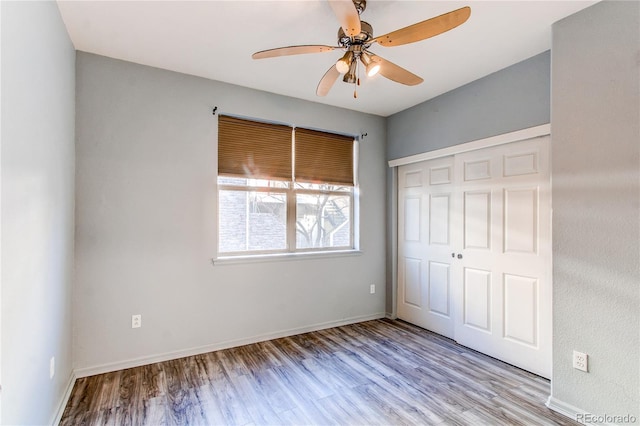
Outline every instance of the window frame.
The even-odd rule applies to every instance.
[[[302,188],[295,188],[295,183],[287,182],[289,187],[281,188],[266,186],[244,185],[238,185],[219,183],[217,178],[217,209],[216,213],[217,219],[216,229],[217,233],[216,246],[217,258],[246,257],[271,255],[320,253],[352,251],[357,250],[356,234],[355,230],[356,214],[357,186],[351,186],[346,190],[326,190]],[[285,249],[228,251],[220,252],[220,191],[256,192],[284,194],[286,199],[286,219],[285,224],[286,234],[285,238],[286,244]],[[305,195],[345,196],[349,198],[349,238],[350,244],[346,246],[297,248],[297,194]]]
[[[289,193],[290,188],[277,188],[262,186],[248,186],[221,184],[217,183],[217,220],[216,229],[217,233],[216,246],[216,252],[219,257],[258,256],[276,254],[284,254],[289,253],[289,241],[288,237],[289,221]],[[285,228],[287,233],[285,241],[285,249],[259,250],[246,250],[238,251],[220,252],[220,191],[230,191],[245,192],[249,193],[254,192],[258,192],[284,194],[286,201],[286,213]]]
[[[297,253],[310,253],[336,251],[354,250],[356,246],[354,229],[355,211],[355,195],[356,187],[354,184],[348,191],[322,190],[305,189],[301,188],[297,189],[294,188],[292,197],[294,206],[294,210],[291,214],[293,228],[291,237],[293,240],[293,248],[290,252]],[[318,194],[330,196],[349,196],[349,239],[350,243],[348,246],[330,247],[297,248],[297,194],[310,195],[316,195]],[[289,210],[287,210],[287,225],[289,226]],[[286,230],[290,232],[290,227]]]
[[[306,182],[296,182],[294,175],[289,180],[258,177],[254,179],[272,182],[285,182],[286,187],[261,186],[249,184],[250,177],[245,177],[247,185],[220,183],[220,177],[227,177],[218,173],[216,168],[216,210],[215,214],[216,222],[216,257],[212,259],[213,263],[230,261],[257,260],[285,258],[296,258],[302,256],[337,256],[347,254],[359,254],[359,217],[360,205],[358,176],[359,168],[359,141],[357,137],[353,137],[352,148],[353,185],[344,185],[327,182],[319,183],[348,189],[344,190],[331,190],[296,187],[298,185],[304,185]],[[284,249],[262,250],[220,251],[221,220],[220,209],[220,193],[226,191],[258,192],[284,194],[286,199],[286,212],[285,237],[286,245]],[[345,196],[349,198],[349,245],[334,247],[317,247],[297,248],[297,196],[299,195],[310,195]],[[292,157],[295,158],[295,138],[292,144]],[[296,127],[291,126],[293,139],[295,136]]]

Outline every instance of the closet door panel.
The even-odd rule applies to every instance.
[[[505,273],[503,282],[504,288],[504,337],[518,344],[522,344],[534,347],[538,346],[538,305],[539,301],[538,292],[539,280],[535,278],[518,276]]]
[[[464,238],[463,245],[464,249],[472,249],[489,250],[491,247],[491,192],[487,190],[483,191],[465,192],[463,196],[464,197],[463,204],[464,208],[463,215]]]
[[[492,304],[491,301],[492,293],[491,272],[486,270],[482,270],[471,268],[464,268],[463,281],[463,294],[464,296],[462,301],[463,323],[465,327],[481,331],[485,333],[491,333]]]
[[[450,315],[450,307],[451,303],[450,296],[451,291],[450,272],[450,264],[431,261],[429,264],[429,293],[428,297],[429,303],[429,309],[431,313],[444,316],[449,319]]]
[[[548,137],[528,140],[461,154],[455,157],[455,193],[462,199],[463,239],[453,245],[459,247],[460,262],[465,271],[462,283],[453,282],[453,286],[463,286],[464,300],[454,300],[454,309],[461,303],[464,311],[456,316],[454,338],[462,344],[545,377],[551,377],[551,316],[550,205],[548,155]],[[482,282],[477,271],[489,271]],[[478,165],[488,163],[483,169]]]
[[[536,254],[538,242],[538,216],[539,212],[538,205],[538,190],[536,186],[532,188],[508,188],[504,189],[504,252],[511,253]]]
[[[452,201],[453,158],[450,157],[417,164],[400,167],[398,171],[398,211],[399,225],[398,233],[400,240],[398,244],[398,317],[448,337],[453,337],[452,296],[451,244],[452,236]]]

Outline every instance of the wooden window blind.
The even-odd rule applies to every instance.
[[[281,179],[292,180],[292,128],[287,126],[240,119],[221,115],[218,120],[218,174],[222,176],[268,179]]]
[[[300,128],[295,128],[295,181],[315,183],[319,182],[353,186],[354,182],[353,157],[354,139],[351,137],[330,133]]]

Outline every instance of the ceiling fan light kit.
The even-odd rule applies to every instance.
[[[372,77],[377,74],[380,70],[381,66],[380,62],[378,62],[376,56],[371,54],[367,52],[362,52],[360,58],[362,62],[365,67],[367,76]]]
[[[411,86],[423,83],[422,78],[368,50],[374,42],[384,47],[390,47],[407,44],[423,40],[451,30],[467,21],[471,12],[470,7],[464,7],[374,38],[373,27],[368,23],[360,20],[360,15],[366,8],[366,0],[327,0],[340,24],[338,32],[338,46],[314,45],[304,45],[283,47],[256,52],[251,56],[255,59],[260,59],[310,53],[322,53],[340,49],[346,52],[324,75],[317,86],[316,94],[321,97],[326,95],[340,75],[344,75],[343,82],[359,85],[358,70],[358,60],[364,65],[367,76],[371,77],[379,73],[386,78],[398,83]],[[354,97],[358,97],[355,90]]]
[[[345,75],[344,74],[343,81],[347,83],[353,84],[357,82],[357,62],[358,61],[354,60],[350,63],[348,71]]]
[[[354,55],[352,51],[347,51],[341,59],[336,62],[336,68],[340,74],[344,74],[348,72],[350,68],[350,66],[353,60]]]

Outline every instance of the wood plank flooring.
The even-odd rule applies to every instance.
[[[404,322],[383,319],[345,326],[78,379],[62,418],[60,425],[393,425],[577,425],[577,423],[546,408],[544,404],[551,390],[547,380],[461,346],[450,340]]]

